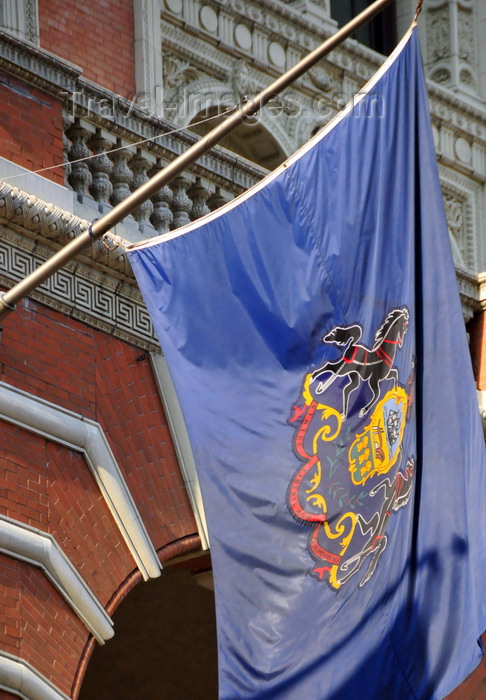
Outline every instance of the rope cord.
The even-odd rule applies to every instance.
[[[414,19],[414,22],[416,22],[422,10],[423,2],[423,0],[418,0],[416,7]]]
[[[105,155],[109,155],[128,148],[134,148],[149,142],[155,141],[158,139],[185,131],[188,127],[182,127],[148,138],[147,138],[127,146],[123,146],[99,153],[83,157],[67,162],[45,167],[37,170],[10,176],[5,178],[0,178],[3,182],[7,182],[34,174],[38,174],[58,168],[64,168],[76,163],[83,162]],[[191,126],[196,126],[229,114],[236,110],[238,106],[233,106],[225,110],[225,111],[191,124]]]

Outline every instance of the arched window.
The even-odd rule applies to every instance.
[[[387,55],[392,51],[396,44],[395,2],[393,2],[375,17],[375,18],[359,29],[353,36],[358,41],[383,54]],[[372,4],[372,0],[331,0],[331,15],[338,23],[340,27],[348,22],[367,7]]]

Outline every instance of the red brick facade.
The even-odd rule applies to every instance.
[[[148,360],[141,350],[29,301],[4,322],[0,347],[0,380],[100,423],[141,516],[152,543],[162,560],[179,553],[185,542],[193,549],[198,546],[197,529],[178,466],[163,410]],[[100,602],[111,612],[141,576],[83,456],[79,453],[2,420],[0,435],[0,510],[8,517],[52,535]],[[72,697],[74,683],[78,685],[94,642],[89,632],[41,570],[27,563],[2,555],[0,561],[0,645],[3,650],[29,663],[67,695]],[[0,692],[0,698],[11,697]]]
[[[486,700],[486,657],[483,656],[483,660],[476,670],[454,691],[447,697],[447,700]],[[486,634],[483,637],[483,646],[486,641]]]
[[[468,325],[468,329],[470,341],[470,345],[473,367],[477,383],[478,390],[486,390],[486,312],[479,312]]]
[[[0,381],[99,424],[113,454],[160,562],[200,550],[196,525],[149,360],[144,350],[28,300],[2,323],[0,350]],[[0,419],[0,514],[51,536],[109,615],[143,577],[82,453]],[[0,651],[28,663],[67,696],[76,699],[96,640],[39,566],[0,553]],[[135,97],[135,66],[133,0],[38,0],[40,47],[82,68],[82,76],[128,99]],[[0,156],[33,171],[63,163],[63,113],[61,100],[49,93],[1,69],[0,74]],[[481,313],[469,324],[470,344],[478,389],[486,390],[486,315]],[[486,700],[486,660],[451,696],[448,700]],[[43,176],[58,184],[65,184],[63,168],[44,171]],[[0,689],[0,700],[16,700],[18,696]]]
[[[132,0],[86,0],[82,3],[75,0],[66,0],[61,3],[56,0],[38,0],[41,47],[83,68],[83,76],[131,100],[135,92],[134,60],[134,37],[133,4]]]
[[[60,101],[31,85],[0,70],[0,103],[2,107],[0,117],[0,156],[20,165],[32,171],[63,163],[62,105]],[[62,168],[45,171],[43,175],[57,183],[64,184],[64,173]]]

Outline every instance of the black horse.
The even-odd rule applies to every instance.
[[[375,335],[375,340],[372,348],[368,348],[363,345],[358,344],[363,331],[359,325],[353,325],[342,327],[336,327],[322,338],[322,343],[330,343],[347,346],[341,358],[335,362],[329,362],[311,373],[311,383],[317,380],[320,382],[314,390],[315,395],[322,394],[332,383],[337,378],[345,375],[349,376],[349,380],[343,391],[343,419],[347,418],[349,396],[359,385],[362,380],[367,382],[373,394],[371,399],[360,411],[360,416],[365,415],[374,405],[378,401],[380,393],[379,386],[383,380],[393,378],[396,387],[398,380],[398,371],[393,365],[397,349],[402,347],[403,341],[408,327],[409,313],[406,307],[391,310]],[[325,382],[321,378],[326,374],[331,374]]]
[[[346,572],[343,576],[340,572],[339,578],[340,584],[344,583],[359,570],[367,557],[371,554],[371,561],[367,571],[359,585],[363,586],[373,575],[379,559],[387,544],[387,536],[386,532],[391,515],[407,504],[411,496],[415,472],[415,462],[412,457],[407,463],[404,472],[398,470],[392,482],[388,477],[371,490],[369,495],[373,497],[380,489],[384,489],[385,493],[384,499],[379,511],[372,516],[369,521],[365,520],[361,514],[357,514],[357,522],[363,535],[370,532],[368,540],[360,552],[343,563],[340,570]]]

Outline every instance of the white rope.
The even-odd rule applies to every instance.
[[[41,169],[36,170],[1,178],[4,182],[8,182],[34,174],[40,174],[58,168],[64,168],[77,163],[92,160],[90,159],[98,158],[103,155],[109,155],[128,148],[135,148],[149,142],[185,131],[189,127],[182,127],[148,138],[142,140],[138,142],[99,153],[94,154],[63,163],[45,167]],[[215,119],[229,114],[235,110],[238,106],[233,106],[220,113],[193,123],[189,126],[197,126]]]

